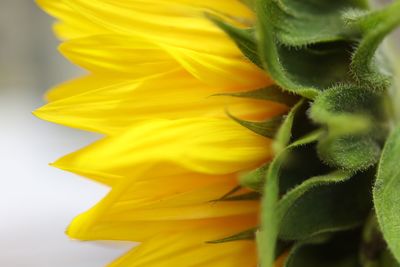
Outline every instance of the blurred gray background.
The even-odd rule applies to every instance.
[[[111,261],[129,248],[131,244],[113,244],[71,241],[64,234],[65,228],[74,216],[90,207],[107,193],[108,189],[92,182],[68,173],[49,167],[48,164],[61,156],[95,140],[95,136],[41,121],[32,116],[30,112],[43,104],[42,96],[47,88],[79,74],[79,70],[71,65],[56,52],[57,41],[50,30],[52,19],[39,10],[31,0],[0,0],[0,154],[0,173],[1,177],[0,206],[0,266],[5,267],[100,267]]]
[[[90,134],[43,122],[31,115],[31,111],[43,104],[42,96],[46,89],[62,81],[78,75],[78,70],[62,58],[56,51],[57,42],[51,31],[51,25],[53,20],[36,7],[32,0],[0,0],[0,177],[1,181],[0,200],[0,266],[5,267],[100,267],[122,254],[130,245],[115,245],[73,241],[64,235],[64,230],[74,216],[90,207],[107,193],[108,189],[92,182],[68,173],[49,167],[48,164],[61,156],[95,140]]]

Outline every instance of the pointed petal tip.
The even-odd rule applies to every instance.
[[[38,118],[41,119],[42,119],[41,116],[41,108],[39,108],[31,112],[32,114],[33,115]]]
[[[84,241],[86,240],[90,240],[88,233],[91,227],[92,222],[90,214],[92,212],[88,211],[79,215],[72,220],[70,224],[67,228],[65,232],[67,236],[73,239]]]
[[[52,118],[53,118],[52,114],[48,108],[47,109],[47,105],[45,105],[33,111],[32,112],[33,115],[38,118],[42,120],[48,121],[52,122]]]
[[[65,159],[69,156],[67,155],[65,156],[64,156],[51,163],[49,163],[49,166],[65,171],[74,173],[79,174],[83,172],[84,171],[77,167],[75,168],[69,164],[68,165],[68,161]]]
[[[49,166],[65,171],[74,173],[78,173],[79,174],[81,170],[78,168],[75,169],[69,165],[67,161],[64,159],[69,155],[65,156],[64,156],[51,163],[49,163]]]
[[[67,167],[62,164],[62,158],[59,159],[53,162],[49,163],[49,166],[63,170],[67,170]]]

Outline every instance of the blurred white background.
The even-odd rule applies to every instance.
[[[108,189],[92,182],[48,166],[48,164],[61,156],[95,140],[90,134],[43,122],[31,115],[31,111],[43,104],[42,96],[46,89],[59,82],[77,75],[78,70],[63,59],[56,51],[57,42],[50,31],[52,19],[38,9],[31,0],[0,0],[0,175],[1,179],[0,202],[0,266],[5,267],[99,267],[104,266],[127,250],[130,245],[97,244],[90,242],[81,242],[69,240],[64,234],[64,230],[73,217],[91,206],[107,193]]]

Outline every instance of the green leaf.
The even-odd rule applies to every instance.
[[[252,228],[247,230],[233,235],[225,238],[211,241],[207,241],[207,243],[216,244],[231,242],[243,240],[254,240],[255,238],[255,234],[257,230],[256,228]]]
[[[260,258],[261,267],[271,267],[275,258],[275,253],[276,243],[279,231],[279,222],[275,212],[279,197],[279,172],[284,161],[287,155],[293,148],[316,142],[321,132],[315,132],[302,138],[288,146],[285,150],[281,151],[274,159],[271,163],[267,173],[267,177],[264,189],[262,203],[261,228],[257,239]]]
[[[265,88],[250,91],[234,93],[220,93],[213,96],[228,96],[252,99],[270,101],[280,103],[288,106],[292,106],[299,101],[299,97],[296,96],[283,91],[278,85],[272,85]]]
[[[400,25],[400,1],[396,0],[391,4],[382,9],[353,19],[353,23],[359,27],[363,33],[363,37],[353,56],[352,60],[351,69],[356,79],[364,84],[366,84],[375,89],[386,89],[390,84],[389,74],[387,73],[381,68],[382,64],[377,64],[376,52],[379,46],[387,35],[397,27]]]
[[[274,138],[282,122],[282,117],[280,116],[261,122],[256,122],[243,120],[232,115],[228,112],[228,116],[235,121],[244,127],[262,136],[270,138]]]
[[[390,249],[394,255],[398,262],[400,262],[400,237],[399,233],[400,225],[400,174],[399,162],[400,156],[400,127],[397,127],[389,137],[384,147],[380,161],[375,185],[373,190],[374,202],[376,212],[379,224]]]
[[[254,29],[249,28],[247,29],[238,28],[227,23],[215,16],[210,14],[206,15],[235,42],[237,46],[242,52],[244,56],[256,65],[261,68],[263,67],[258,55],[257,50],[257,45],[255,40],[255,36]]]

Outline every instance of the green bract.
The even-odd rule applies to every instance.
[[[393,87],[395,72],[390,63],[395,61],[381,45],[385,37],[400,24],[400,0],[376,10],[367,0],[255,0],[243,2],[256,12],[257,23],[251,28],[237,28],[215,17],[210,18],[230,36],[248,59],[265,70],[277,85],[248,92],[229,94],[235,97],[242,97],[282,103],[291,108],[288,114],[265,122],[250,122],[231,116],[235,121],[255,132],[274,139],[275,158],[270,163],[239,177],[241,186],[255,191],[254,197],[262,195],[261,223],[258,229],[252,229],[215,242],[226,242],[244,239],[257,238],[260,267],[272,267],[277,258],[284,253],[288,254],[285,267],[392,267],[400,265],[400,129],[396,122],[400,115],[395,113]],[[250,192],[245,195],[237,195],[232,200],[252,200]]]

